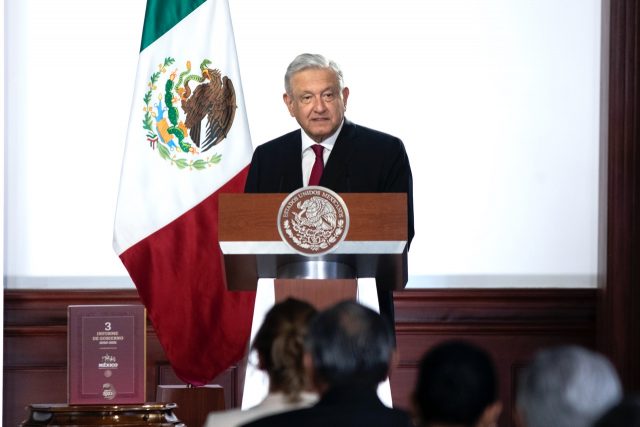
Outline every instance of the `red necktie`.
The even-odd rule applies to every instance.
[[[323,171],[324,166],[323,153],[323,146],[319,144],[315,144],[311,147],[314,152],[316,156],[316,158],[312,168],[310,177],[308,186],[314,186],[319,184]]]

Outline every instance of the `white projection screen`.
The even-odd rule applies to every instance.
[[[596,287],[598,236],[598,202],[601,84],[603,6],[599,0],[402,0],[388,1],[326,0],[321,3],[304,0],[229,0],[250,127],[254,147],[297,127],[282,103],[284,70],[293,57],[302,52],[322,53],[340,63],[350,94],[347,117],[354,122],[399,136],[407,147],[414,175],[416,234],[409,255],[409,287]],[[145,4],[142,0],[5,0],[5,288],[133,287],[111,246],[113,221],[125,135],[132,98]]]

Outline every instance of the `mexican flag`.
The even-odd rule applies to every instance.
[[[114,230],[114,248],[131,276],[163,348],[177,376],[186,383],[196,386],[204,385],[243,356],[248,342],[255,296],[253,292],[230,292],[226,290],[221,254],[217,239],[218,195],[225,192],[242,192],[252,152],[252,148],[228,4],[228,0],[148,0],[121,176]]]

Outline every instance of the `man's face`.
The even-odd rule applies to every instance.
[[[292,95],[284,93],[283,98],[292,117],[294,117],[305,132],[316,142],[321,142],[337,130],[344,116],[349,91],[346,87],[340,92],[337,75],[331,69],[307,69],[293,74],[290,82]]]

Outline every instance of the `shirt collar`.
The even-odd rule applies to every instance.
[[[324,140],[320,143],[326,150],[331,151],[344,124],[344,118],[336,131],[329,137]],[[314,140],[309,137],[304,130],[301,130],[302,148],[302,152],[308,149],[315,144],[318,144]]]

